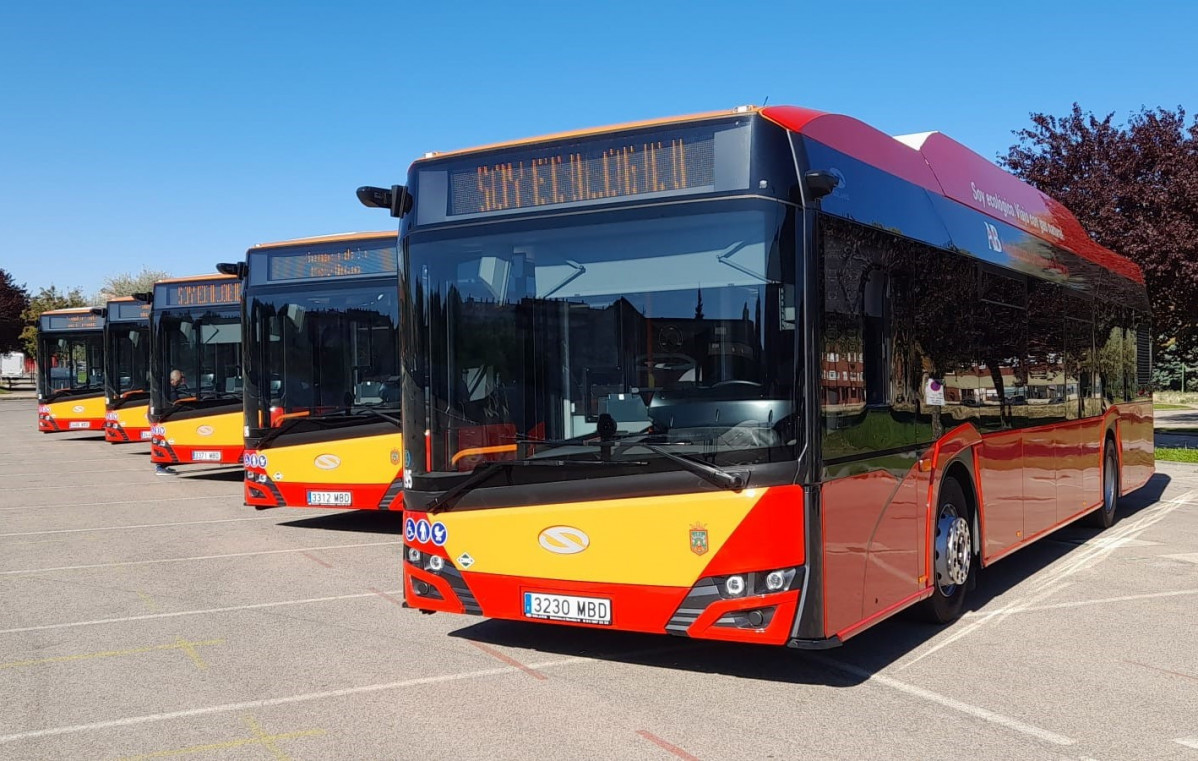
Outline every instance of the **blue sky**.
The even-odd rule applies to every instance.
[[[850,2],[606,2],[602,3],[334,2],[36,2],[0,3],[0,265],[32,291],[49,284],[95,292],[106,275],[155,267],[179,275],[208,272],[217,261],[237,260],[255,243],[354,230],[392,229],[393,219],[360,206],[352,194],[357,185],[401,183],[411,161],[424,153],[572,129],[770,101],[850,114],[893,135],[939,129],[991,159],[1013,143],[1011,131],[1027,125],[1029,112],[1066,113],[1072,104],[1122,120],[1142,106],[1197,107],[1198,57],[1193,54],[1198,2]]]

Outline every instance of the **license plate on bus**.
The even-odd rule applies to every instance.
[[[141,440],[147,440],[151,439],[152,435],[150,431],[146,430],[147,431],[141,431],[140,436]]]
[[[529,592],[524,592],[523,607],[524,616],[530,618],[601,625],[611,625],[611,599],[583,597]]]
[[[192,461],[195,462],[206,461],[219,462],[221,458],[220,451],[194,451],[192,454]]]
[[[73,421],[69,423],[69,429],[88,429],[92,426],[89,421]]]
[[[309,491],[307,494],[307,504],[309,505],[349,506],[351,503],[351,493],[347,491]]]

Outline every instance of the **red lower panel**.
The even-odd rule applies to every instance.
[[[793,590],[782,594],[762,595],[751,598],[721,600],[710,604],[687,631],[690,636],[696,638],[778,645],[784,644],[789,640],[799,601],[800,590]],[[770,623],[759,629],[750,629],[721,626],[717,623],[722,616],[735,612],[773,608]]]
[[[612,601],[612,626],[607,626],[550,621],[544,623],[559,623],[570,626],[664,634],[666,625],[690,590],[685,588],[547,580],[472,573],[466,572],[463,577],[482,609],[482,615],[493,618],[529,621],[541,621],[523,616],[523,591],[605,598]],[[411,607],[463,613],[463,606],[443,579],[405,564],[405,599]],[[411,588],[412,577],[429,582],[441,592],[445,601],[432,601],[416,597]]]
[[[590,628],[665,634],[667,624],[686,598],[689,588],[563,581],[468,573],[462,576],[480,605],[482,615],[494,618]],[[781,645],[788,641],[797,610],[800,592],[794,590],[782,593],[712,602],[686,631],[689,637],[751,643]],[[525,591],[602,598],[611,601],[612,624],[608,626],[529,618],[523,615],[523,595]],[[463,603],[445,579],[405,563],[405,601],[413,608],[459,613],[465,612]],[[754,610],[769,610],[772,615],[769,623],[760,628],[741,628],[720,624],[719,620],[725,615]],[[442,600],[416,596],[412,587],[412,579],[424,581],[436,589]]]
[[[379,509],[402,510],[402,493],[394,498],[389,505],[379,505],[390,488],[391,484],[343,484],[282,482],[273,481],[273,487],[283,499],[283,506],[304,508],[308,507],[319,508],[341,507],[358,510],[367,509],[371,510]],[[350,492],[352,503],[346,506],[326,505],[311,505],[308,501],[308,491]],[[272,507],[279,506],[273,497],[265,498],[253,495],[247,487],[246,494],[246,503],[253,506]],[[257,490],[264,493],[272,491],[263,484],[255,484]],[[247,477],[255,472],[247,469]]]
[[[241,463],[244,450],[244,446],[222,446],[212,445],[196,447],[173,445],[168,448],[157,442],[151,442],[151,461],[155,463],[168,464],[207,464],[212,465]],[[216,451],[220,453],[220,460],[207,460],[193,461],[193,455],[195,451],[209,452]]]
[[[126,428],[115,422],[109,421],[105,427],[105,438],[108,443],[142,443],[150,440],[150,427],[132,427]]]
[[[38,424],[39,431],[48,433],[55,432],[66,432],[96,430],[103,430],[105,423],[104,419],[78,418],[56,418],[39,415]]]

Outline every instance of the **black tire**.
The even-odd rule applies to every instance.
[[[1104,447],[1104,454],[1100,472],[1102,495],[1102,505],[1099,509],[1088,514],[1085,518],[1085,524],[1102,529],[1109,528],[1115,523],[1121,485],[1118,459],[1113,441],[1107,440]]]
[[[957,620],[964,611],[965,597],[973,575],[976,571],[972,545],[973,525],[971,511],[964,490],[955,478],[949,477],[941,485],[935,523],[933,527],[932,568],[933,595],[922,605],[924,617],[933,623],[946,624]]]

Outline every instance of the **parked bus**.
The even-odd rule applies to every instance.
[[[234,275],[215,274],[159,281],[153,288],[151,320],[150,391],[151,461],[164,466],[193,463],[240,464],[244,446],[242,424],[241,321],[241,281]]]
[[[429,156],[412,164],[405,187],[359,189],[359,199],[401,216],[402,395],[405,450],[411,457],[405,496],[404,600],[415,609],[807,648],[829,648],[916,602],[940,623],[958,618],[977,571],[1079,517],[1110,526],[1120,496],[1144,484],[1154,472],[1148,310],[1142,273],[1135,264],[1095,244],[1065,207],[938,132],[895,139],[851,118],[791,107],[749,108]]]
[[[131,297],[120,297],[107,302],[104,312],[104,328],[105,394],[106,400],[105,439],[111,443],[135,443],[151,439],[149,419],[150,303]]]
[[[38,430],[44,433],[104,429],[105,418],[102,310],[89,307],[49,310],[39,317],[37,381],[38,395]]]
[[[399,413],[398,329],[396,233],[350,233],[259,245],[247,251],[244,300],[245,432],[245,502],[258,508],[328,506],[356,509],[402,509]]]

